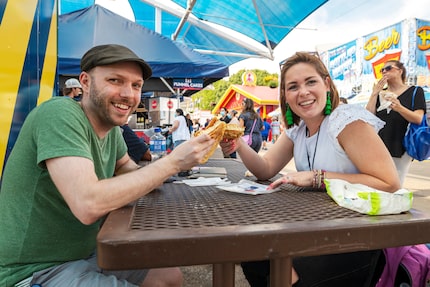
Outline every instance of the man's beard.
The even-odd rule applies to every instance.
[[[116,120],[111,116],[110,112],[110,105],[111,105],[110,101],[105,101],[108,96],[99,91],[95,83],[95,79],[93,79],[92,84],[89,91],[89,101],[92,103],[93,109],[97,113],[98,117],[102,122],[102,123],[106,125],[117,126],[125,124],[126,118],[123,123],[122,121]],[[126,102],[125,105],[130,105],[130,103]],[[128,118],[130,114],[126,117]]]

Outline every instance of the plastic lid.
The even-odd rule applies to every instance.
[[[161,128],[157,127],[158,128],[154,128],[154,132],[157,133],[157,132],[161,132]]]

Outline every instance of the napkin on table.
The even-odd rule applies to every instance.
[[[228,184],[232,183],[226,178],[214,177],[207,178],[203,177],[202,177],[200,177],[196,179],[190,179],[179,181],[182,183],[186,184],[190,186],[210,186],[214,185],[216,186]]]

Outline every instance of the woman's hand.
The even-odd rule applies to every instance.
[[[398,112],[399,112],[399,110],[403,108],[403,106],[400,102],[396,97],[392,97],[387,100],[391,101],[390,108],[395,111]]]
[[[366,107],[367,110],[374,114],[376,113],[376,108],[377,98],[379,94],[387,83],[387,80],[384,75],[376,84],[374,84],[372,92]]]
[[[383,76],[373,87],[372,96],[377,96],[382,89],[383,91],[384,86],[387,84],[387,80],[385,76]]]
[[[221,141],[219,144],[221,148],[224,155],[229,155],[234,152],[239,148],[240,144],[240,138],[236,139],[229,140],[227,139]]]
[[[312,187],[313,185],[314,173],[313,171],[302,171],[300,172],[292,172],[288,173],[282,177],[283,178],[278,179],[269,185],[268,189],[272,189],[276,188],[282,184],[290,184],[303,187]]]

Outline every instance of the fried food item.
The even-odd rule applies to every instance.
[[[200,164],[204,163],[212,156],[221,140],[234,139],[238,138],[243,135],[244,131],[244,127],[241,127],[235,124],[227,124],[223,121],[220,121],[215,117],[211,119],[211,120],[207,127],[203,130],[200,130],[195,133],[195,136],[198,136],[202,134],[208,134],[211,138],[216,139],[214,143],[207,154],[201,159]]]
[[[224,134],[223,139],[227,139],[231,140],[232,139],[236,139],[240,137],[244,134],[244,127],[240,127],[239,125],[233,124],[227,124],[226,127]]]
[[[214,117],[213,117],[207,126],[206,129],[212,127],[218,120],[219,122],[218,118]]]
[[[206,163],[208,159],[212,156],[216,149],[219,143],[223,138],[224,133],[226,128],[226,123],[222,121],[216,120],[210,127],[208,126],[207,128],[196,133],[196,136],[203,134],[207,134],[216,141],[214,143],[211,147],[208,153],[201,159],[200,164]]]

